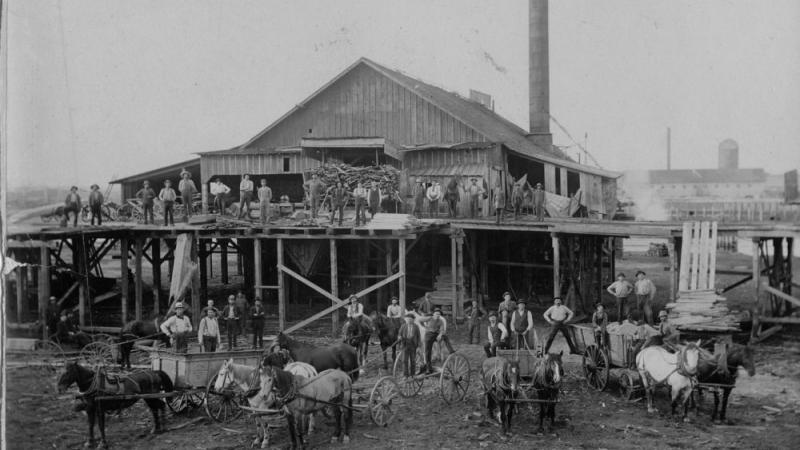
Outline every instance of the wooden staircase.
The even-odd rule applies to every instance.
[[[453,300],[453,283],[452,270],[451,266],[439,266],[439,274],[435,278],[433,291],[427,292],[430,296],[432,304],[436,307],[441,307],[443,315],[452,318],[453,316],[452,306]],[[456,313],[456,317],[463,317],[463,305]],[[464,301],[470,301],[465,296]]]

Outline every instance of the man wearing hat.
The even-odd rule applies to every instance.
[[[619,273],[617,276],[617,281],[608,286],[607,291],[608,292],[615,297],[617,304],[617,321],[621,324],[623,320],[629,315],[629,305],[628,298],[635,288],[631,283],[627,281],[624,273]]]
[[[513,301],[510,292],[507,291],[503,293],[503,299],[498,306],[498,310],[499,320],[504,326],[507,330],[511,330],[511,320],[512,314],[517,310],[516,302]],[[504,340],[504,344],[508,345],[508,341]]]
[[[470,218],[478,218],[480,196],[485,192],[482,186],[477,184],[477,178],[471,178],[471,185],[466,189],[469,196],[470,206]]]
[[[553,306],[547,309],[543,315],[546,321],[552,326],[545,345],[544,352],[546,355],[557,333],[560,331],[565,338],[571,353],[575,353],[575,348],[570,337],[566,324],[571,320],[574,314],[569,308],[562,304],[562,299],[559,297],[555,297]]]
[[[387,308],[386,314],[388,318],[402,318],[404,313],[403,308],[399,304],[399,299],[394,295],[391,299],[391,304]]]
[[[471,306],[467,308],[464,312],[468,325],[468,343],[473,344],[473,336],[476,344],[480,344],[480,327],[482,318],[486,315],[486,310],[481,306],[477,300],[471,300]]]
[[[59,322],[57,323],[56,340],[60,343],[66,342],[75,344],[82,348],[91,342],[91,338],[85,333],[79,330],[70,320],[71,311],[63,310],[62,309]]]
[[[317,218],[321,194],[325,191],[325,184],[320,180],[318,178],[316,174],[312,174],[312,178],[304,184],[304,186],[311,210],[312,218]]]
[[[81,198],[77,191],[78,191],[77,185],[70,188],[70,193],[66,196],[65,201],[64,213],[67,223],[69,220],[69,214],[71,211],[74,215],[73,220],[73,226],[77,226],[78,215],[80,214],[81,206]]]
[[[454,218],[458,216],[457,206],[460,200],[460,177],[456,176],[449,182],[445,188],[444,197],[446,201],[448,208],[448,217]]]
[[[203,318],[200,323],[198,329],[198,341],[201,345],[201,351],[206,352],[215,352],[221,340],[221,335],[217,318],[217,312],[216,308],[213,307],[209,308],[205,308],[206,317]]]
[[[217,210],[219,215],[224,215],[226,208],[226,197],[230,192],[230,188],[222,182],[220,178],[216,178],[215,181],[210,184],[210,194],[214,196],[214,205]]]
[[[519,183],[514,183],[512,190],[511,198],[511,202],[514,212],[514,219],[517,220],[523,205],[524,197],[523,185]]]
[[[512,314],[511,327],[516,337],[515,342],[515,348],[520,349],[524,348],[535,349],[536,345],[535,339],[534,337],[533,342],[529,342],[527,337],[533,328],[533,319],[530,311],[526,310],[526,304],[524,298],[517,301],[517,310]]]
[[[226,328],[228,343],[228,350],[233,350],[236,345],[236,340],[239,323],[243,313],[235,304],[236,297],[233,295],[229,295],[228,299],[228,303],[223,310],[222,317],[226,324]]]
[[[538,221],[543,221],[544,217],[545,207],[545,192],[542,183],[537,183],[534,190],[532,194],[533,205],[535,214]]]
[[[409,312],[405,314],[404,321],[398,332],[398,339],[401,348],[403,361],[403,372],[405,377],[413,376],[416,372],[416,355],[421,339],[419,327],[414,321],[415,317],[415,313]]]
[[[91,191],[89,197],[89,203],[91,214],[91,225],[95,225],[95,220],[97,220],[97,225],[102,225],[102,206],[104,202],[103,194],[99,190],[99,186],[96,184],[94,184],[90,187]]]
[[[259,202],[260,218],[262,224],[267,224],[270,220],[271,216],[271,212],[270,208],[273,195],[272,190],[267,184],[267,180],[263,178],[260,181],[260,186],[257,191],[257,194]]]
[[[263,333],[265,318],[265,310],[259,297],[256,297],[254,306],[250,308],[250,323],[253,334],[253,349],[259,349],[263,348]]]
[[[424,201],[426,194],[426,186],[422,178],[418,177],[412,191],[412,195],[414,202],[412,211],[412,215],[419,218],[423,216],[423,207]]]
[[[45,320],[49,335],[55,335],[57,331],[57,326],[60,318],[58,308],[57,299],[55,296],[51,296],[46,306],[45,315]]]
[[[364,188],[362,182],[358,181],[357,185],[353,192],[354,202],[355,206],[356,226],[360,226],[362,221],[366,224],[366,216],[364,210],[367,200],[367,189]]]
[[[506,345],[505,343],[508,338],[508,330],[502,323],[498,322],[497,314],[493,311],[489,313],[489,324],[487,328],[487,332],[488,342],[483,346],[487,357],[488,358],[497,356],[497,348],[505,349]]]
[[[149,223],[154,223],[154,214],[153,210],[154,206],[154,200],[156,197],[156,192],[151,188],[149,180],[145,180],[143,183],[143,188],[136,193],[136,197],[141,201],[143,210],[144,224],[148,224],[148,216],[149,218]]]
[[[636,280],[634,286],[635,293],[637,301],[637,310],[643,312],[646,323],[651,325],[653,324],[652,307],[656,292],[656,288],[654,284],[646,275],[644,271],[640,270],[636,272]]]
[[[504,188],[498,183],[495,187],[494,192],[493,205],[496,218],[496,224],[499,225],[503,219],[504,211],[506,204],[506,196]]]
[[[164,186],[161,190],[158,196],[162,203],[164,218],[164,226],[174,225],[174,205],[177,195],[171,185],[171,180],[164,180]]]
[[[213,299],[209,299],[208,301],[207,299],[207,306],[205,307],[201,310],[201,315],[206,317],[207,313],[208,308],[209,309],[213,309],[215,310],[217,314],[216,315],[218,318],[219,314],[219,310],[215,307],[215,303]]]
[[[425,328],[425,334],[424,338],[425,346],[425,352],[426,370],[428,374],[433,373],[432,362],[432,355],[433,343],[436,341],[443,342],[450,353],[455,353],[447,335],[447,323],[445,318],[441,314],[441,308],[434,308],[432,316],[425,318],[417,319]]]
[[[191,177],[191,173],[184,168],[180,173],[181,180],[180,181],[178,187],[185,210],[185,217],[184,219],[187,223],[192,214],[192,204],[194,195],[197,193],[197,189]]]
[[[191,321],[188,317],[184,315],[185,309],[185,305],[181,302],[176,302],[174,307],[175,315],[170,317],[161,324],[160,329],[164,333],[171,339],[173,347],[177,353],[183,353],[187,352],[187,336],[192,330],[192,326]]]
[[[442,196],[442,192],[441,187],[438,181],[433,181],[432,185],[427,189],[426,194],[429,204],[429,209],[430,217],[438,217],[439,201]]]
[[[347,307],[346,316],[346,320],[343,326],[343,338],[346,339],[350,327],[355,325],[363,319],[363,305],[359,302],[359,298],[354,294],[349,297],[349,304]]]

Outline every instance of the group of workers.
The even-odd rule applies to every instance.
[[[304,188],[308,205],[310,206],[312,218],[316,219],[320,208],[325,203],[329,204],[331,209],[330,224],[337,222],[337,212],[338,214],[338,225],[341,226],[344,216],[344,209],[352,197],[355,207],[355,222],[357,227],[366,222],[366,212],[370,213],[371,219],[382,210],[381,203],[390,196],[381,189],[378,182],[371,181],[366,188],[362,181],[358,181],[355,188],[351,191],[340,178],[334,186],[327,186],[316,174],[312,174],[311,179],[304,183]]]

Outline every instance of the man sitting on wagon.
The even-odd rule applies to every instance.
[[[349,297],[349,305],[347,306],[346,321],[343,326],[343,338],[346,342],[350,327],[359,327],[364,319],[363,306],[359,301],[359,298],[354,294]]]
[[[642,348],[655,345],[660,345],[667,350],[671,352],[677,352],[679,344],[680,334],[676,327],[671,323],[669,321],[667,312],[665,310],[661,310],[658,315],[660,323],[658,327],[658,335],[654,336],[648,337],[641,347]]]
[[[70,315],[67,310],[63,310],[60,316],[60,320],[57,325],[55,339],[60,343],[72,343],[77,345],[82,348],[83,347],[91,342],[91,338],[85,333],[76,328],[69,319],[68,315]]]

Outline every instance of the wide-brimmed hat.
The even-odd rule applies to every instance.
[[[99,189],[99,185],[95,184],[92,184],[90,187],[90,189],[94,189],[95,188]]]
[[[183,174],[188,174],[191,179],[192,174],[190,172],[184,168],[185,169],[182,169],[179,176],[182,177],[185,175]]]
[[[508,296],[506,295],[510,296],[511,295],[510,292],[507,291],[503,293],[503,297]]]
[[[665,310],[661,310],[658,315],[659,318],[663,317],[667,317],[668,315],[666,311]]]
[[[434,309],[433,312],[434,313],[438,312],[441,313],[442,311],[442,309],[438,307]]]

